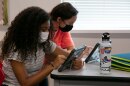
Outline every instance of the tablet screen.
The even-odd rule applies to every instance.
[[[59,72],[63,72],[62,71],[71,67],[72,61],[80,56],[85,49],[87,47],[85,46],[85,45],[78,48],[73,49],[70,54],[67,58],[66,60],[61,66],[58,70]]]
[[[100,61],[99,54],[99,45],[101,44],[97,43],[94,47],[93,49],[88,56],[87,58],[86,56],[85,62],[88,63],[90,61],[95,61],[99,62]]]

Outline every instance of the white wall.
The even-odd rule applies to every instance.
[[[61,2],[61,0],[8,0],[8,9],[9,23],[10,25],[10,23],[19,12],[24,9],[30,6],[38,6],[42,8],[48,12],[50,12],[53,7]]]
[[[119,31],[119,32],[115,30],[116,31],[112,30],[113,31],[109,30],[110,31],[106,31],[110,33],[110,35],[112,43],[112,54],[124,53],[129,52],[130,52],[130,31],[125,32],[127,31],[123,30],[125,31]],[[71,31],[71,34],[73,39],[75,43],[76,48],[77,47],[80,46],[84,44],[88,45],[93,46],[98,42],[101,42],[101,37],[103,32],[107,32],[105,31],[95,31],[97,30],[89,31],[86,30],[82,31]]]
[[[129,52],[130,52],[130,37],[128,38],[111,38],[112,42],[112,54],[124,53]],[[92,46],[94,46],[96,43],[101,41],[101,38],[96,37],[98,38],[86,37],[79,38],[77,37],[73,37],[74,43],[75,41],[75,46],[78,46],[76,47],[80,46],[84,44]],[[101,35],[100,33],[99,35]]]

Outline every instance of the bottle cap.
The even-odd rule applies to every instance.
[[[110,39],[110,34],[107,32],[106,32],[102,34],[102,41],[109,41]]]

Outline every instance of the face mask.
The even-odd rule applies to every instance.
[[[60,27],[59,25],[59,29],[64,32],[70,32],[68,31],[72,30],[73,26],[71,25],[67,25],[64,27]]]
[[[41,41],[41,43],[45,42],[48,38],[49,32],[42,32],[40,33],[41,37],[40,43]]]

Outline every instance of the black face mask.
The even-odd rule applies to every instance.
[[[59,25],[59,29],[64,32],[68,32],[72,30],[73,26],[74,25],[67,25],[64,27],[60,27]]]

